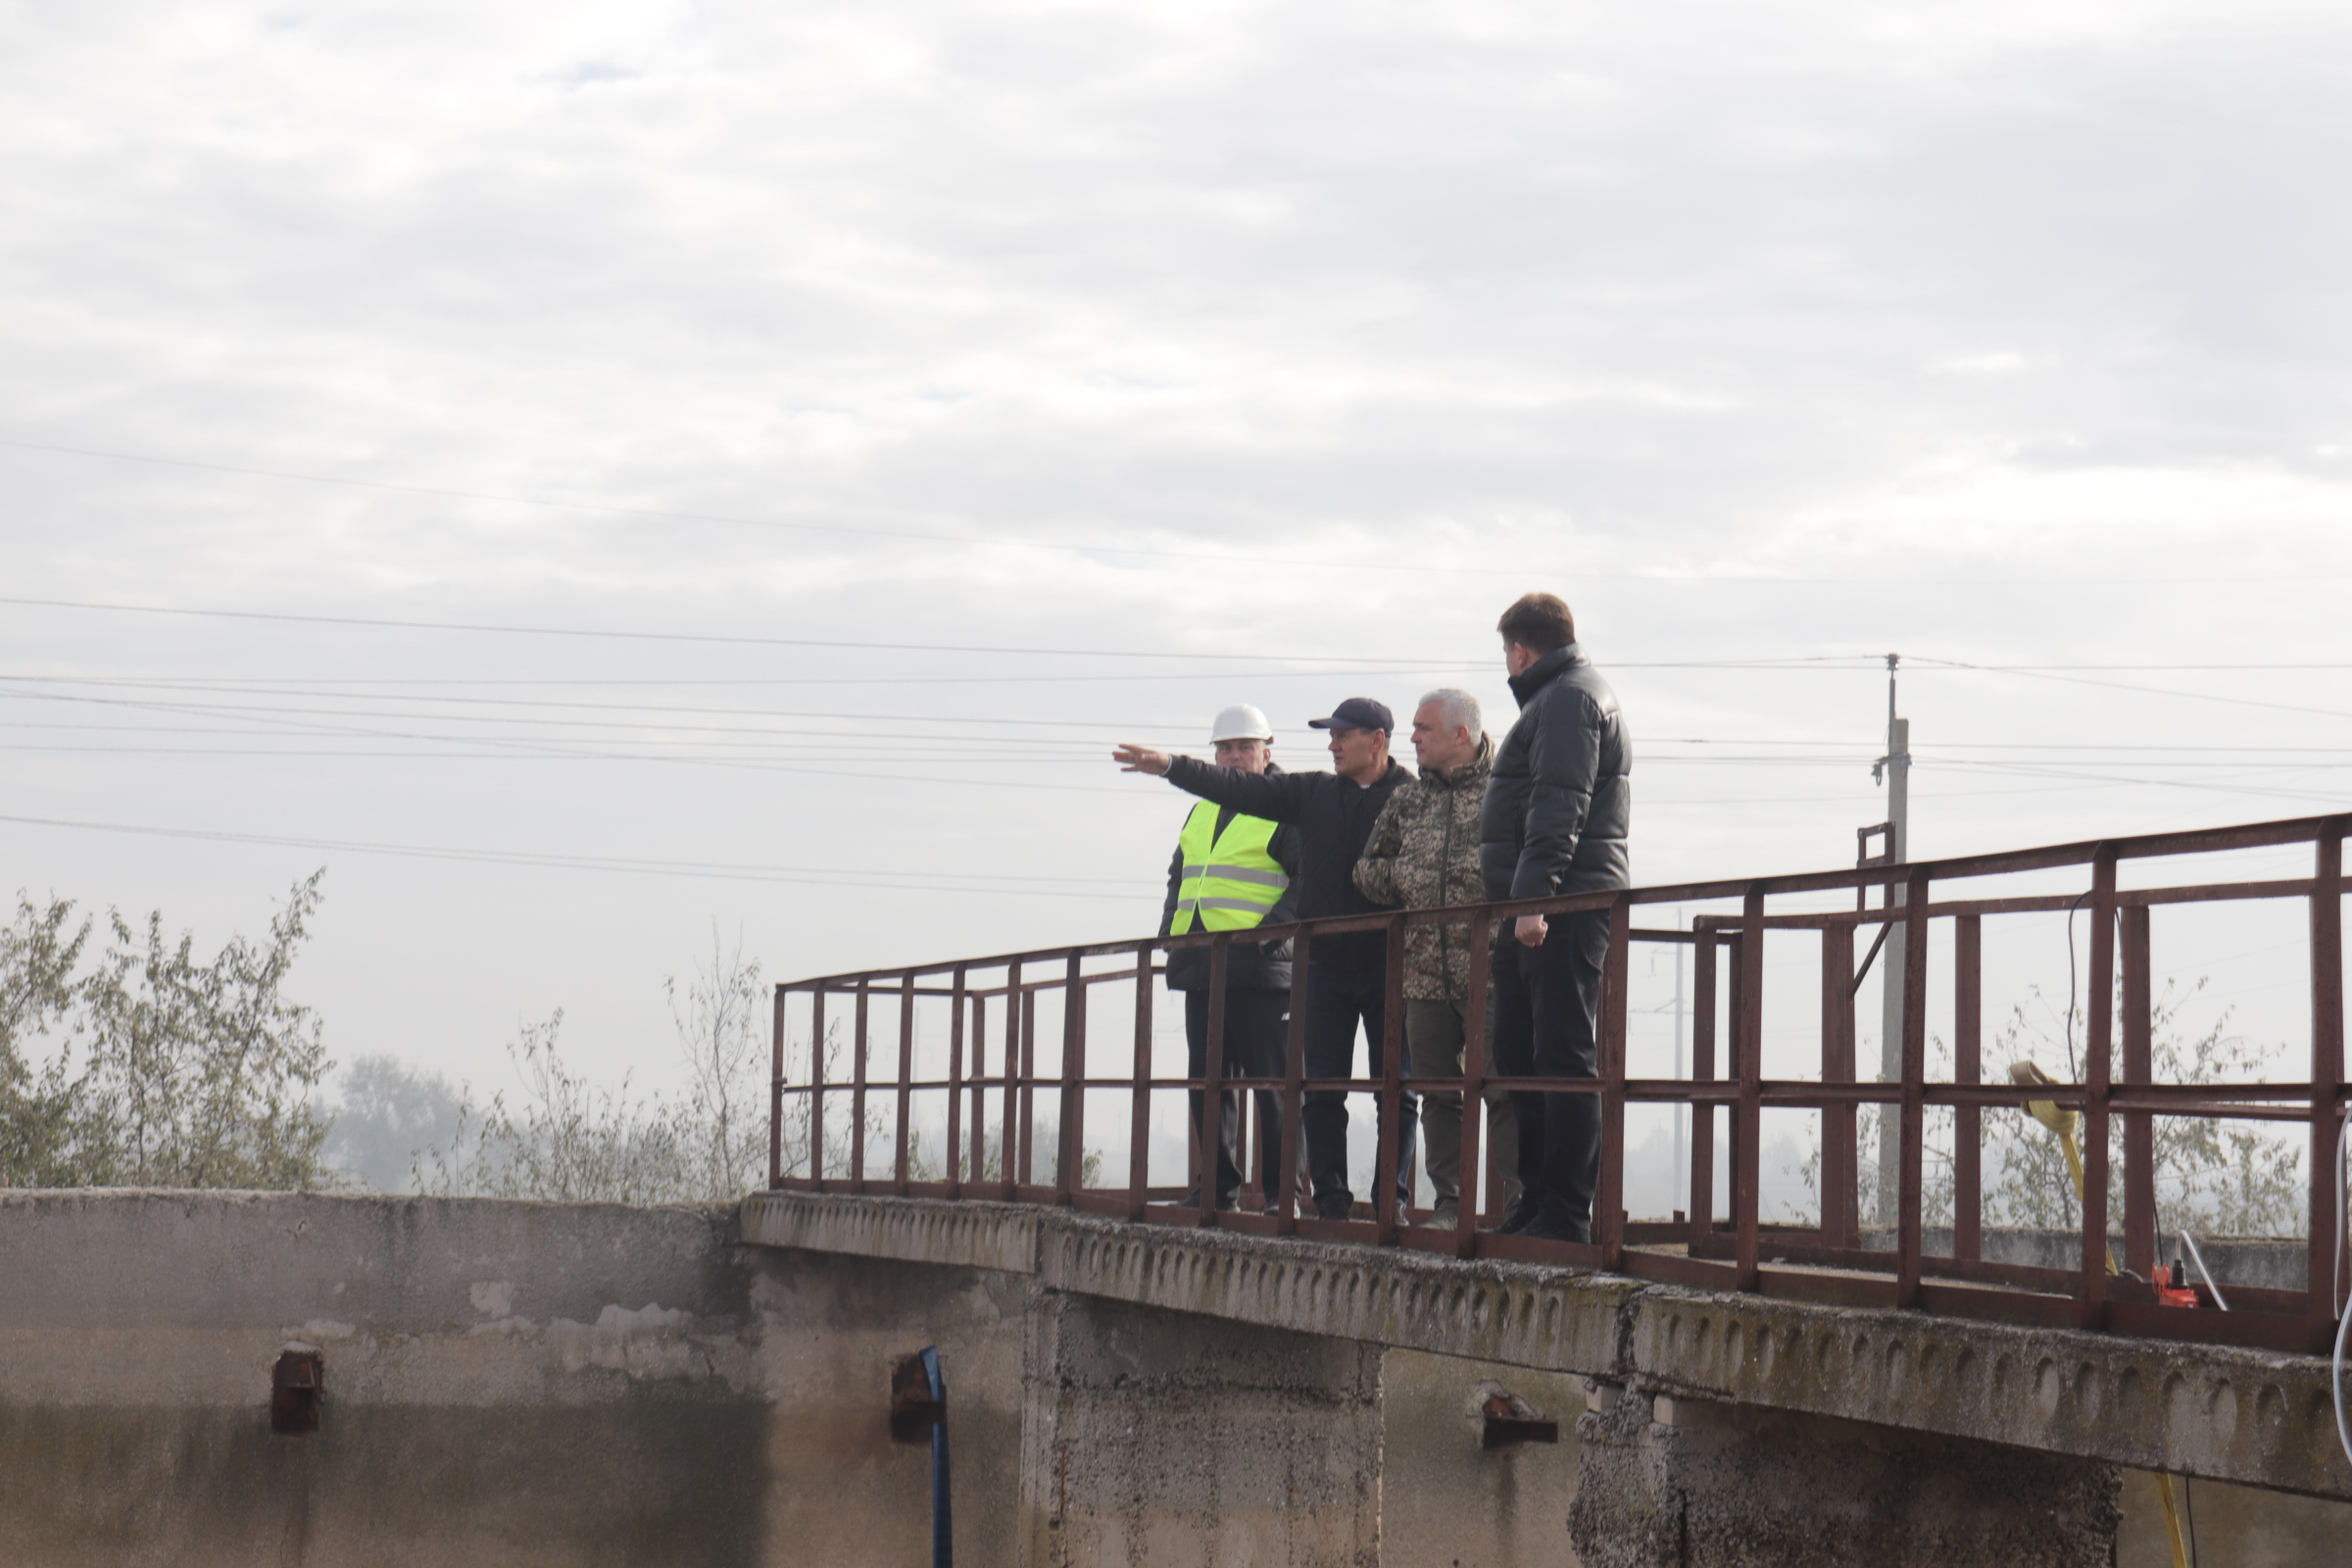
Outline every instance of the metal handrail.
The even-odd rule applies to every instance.
[[[2323,1162],[2345,1107],[2341,847],[2352,816],[2328,815],[1918,861],[1289,922],[1247,930],[1084,944],[815,977],[775,987],[769,1186],[778,1189],[1053,1202],[1135,1221],[1398,1246],[1452,1255],[1564,1263],[1710,1288],[2297,1350],[2324,1348],[2336,1317],[2328,1265],[2338,1218]],[[2149,937],[2153,909],[2181,903],[2282,899],[2309,902],[2312,1025],[2309,1071],[2303,1082],[2160,1084],[2153,1081]],[[2306,1122],[2311,1132],[2307,1288],[2299,1293],[2232,1287],[2237,1311],[2157,1305],[2153,1120],[2157,1115]],[[1601,1102],[1602,1156],[1590,1245],[1495,1235],[1494,1180],[1483,1216],[1475,1203],[1483,1115],[1463,1115],[1459,1223],[1441,1232],[1396,1211],[1397,1123],[1403,1094],[1458,1089],[1470,1112],[1488,1089],[1595,1095]],[[1231,944],[1379,931],[1388,945],[1383,1072],[1375,1078],[1306,1076],[1303,1022],[1313,942],[1295,941],[1285,1070],[1279,1078],[1225,1071],[1224,1001]],[[1488,1071],[1487,998],[1492,939],[1504,918],[1580,912],[1608,915],[1596,1079],[1513,1078]],[[2091,914],[2083,1081],[2027,1087],[1983,1082],[1982,926],[1986,917],[2081,907]],[[2086,1164],[2079,1269],[1995,1263],[1982,1257],[1982,1111],[2032,1100],[2081,1112]],[[1285,1170],[1254,1173],[1273,1215],[1185,1206],[1146,1183],[1150,1096],[1191,1089],[1212,1107],[1229,1088],[1280,1096]],[[1373,1195],[1363,1218],[1325,1221],[1299,1213],[1298,1170],[1303,1094],[1330,1089],[1374,1093],[1381,1104]],[[1408,1074],[1403,1059],[1402,952],[1408,927],[1467,924],[1472,961],[1461,1075]],[[1686,944],[1694,957],[1691,1076],[1683,1080],[1626,1076],[1627,966],[1635,943]],[[1820,1079],[1762,1076],[1763,955],[1767,933],[1813,932],[1822,945]],[[1629,1220],[1623,1209],[1626,1104],[1689,1107],[1690,1209],[1671,1222]],[[1761,1111],[1817,1108],[1823,1121],[1820,1224],[1777,1227],[1759,1219]],[[1889,927],[1887,962],[1904,964],[1901,1079],[1859,1082],[1854,1059],[1853,956],[1857,930]],[[1165,1078],[1151,1071],[1156,957],[1186,947],[1209,950],[1207,1053],[1201,1076]],[[2124,889],[2121,862],[2301,844],[2314,849],[2310,877]],[[1856,1114],[1866,1103],[1891,1107],[1901,1121],[1892,1250],[1863,1247]],[[1086,1188],[1081,1175],[1086,1092],[1129,1092],[1129,1179],[1120,1189]],[[1948,1256],[1924,1251],[1923,1116],[1932,1104],[1954,1114],[1952,1246]],[[1088,996],[1102,985],[1135,987],[1132,1065],[1120,1076],[1089,1071]],[[1953,929],[1952,1077],[1927,1076],[1929,930],[1939,921]],[[2078,866],[2091,869],[2086,893],[1936,900],[1951,883]],[[911,1095],[948,1093],[946,1180],[910,1179]],[[914,1077],[915,999],[950,1002],[949,1076]],[[2126,1276],[2108,1273],[2109,1125],[2120,1117]],[[824,1081],[826,1002],[847,998],[853,1013],[850,1082]],[[1698,915],[1688,932],[1636,928],[1636,906],[1734,900],[1739,915]],[[1878,907],[1767,910],[1775,898],[1902,887],[1904,900]],[[898,1002],[898,1071],[876,1079],[867,1014],[877,994]],[[896,1099],[891,1176],[870,1176],[864,1145],[872,1096]],[[787,1002],[809,1006],[809,1082],[785,1081]],[[783,1107],[792,1096],[808,1100],[807,1174],[782,1169]],[[1058,1066],[1037,1071],[1037,998],[1063,998]],[[828,1101],[850,1101],[848,1175],[827,1175]],[[1189,1164],[1198,1192],[1209,1187],[1219,1116],[1196,1117]],[[1730,1214],[1713,1216],[1717,1111],[1729,1115]],[[1040,1100],[1058,1127],[1050,1182],[1030,1181]],[[1000,1174],[984,1174],[992,1099]]]

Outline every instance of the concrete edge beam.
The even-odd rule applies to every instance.
[[[2127,1466],[2352,1499],[2352,1474],[2337,1438],[2327,1358],[2013,1326],[1886,1310],[1856,1310],[1656,1286],[1631,1304],[1627,1375],[1644,1388],[2106,1459]]]
[[[1019,1274],[1038,1273],[1039,1234],[1050,1211],[1018,1204],[866,1198],[764,1192],[744,1199],[738,1229],[741,1243],[941,1265],[975,1267]]]

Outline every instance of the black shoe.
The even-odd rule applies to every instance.
[[[1530,1240],[1565,1242],[1587,1245],[1591,1243],[1590,1221],[1576,1219],[1557,1207],[1547,1204],[1536,1213],[1535,1217],[1515,1234]]]
[[[1324,1220],[1337,1221],[1347,1221],[1352,1217],[1352,1200],[1328,1202],[1317,1200],[1317,1217]]]
[[[1540,1204],[1524,1197],[1509,1211],[1493,1233],[1502,1235],[1517,1235],[1523,1233],[1536,1219],[1540,1211]]]

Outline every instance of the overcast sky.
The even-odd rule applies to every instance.
[[[1642,882],[1849,863],[1855,827],[1881,817],[1886,652],[1904,654],[1919,856],[2315,812],[2352,797],[2347,585],[2352,583],[2352,231],[2340,172],[2352,138],[2352,21],[2324,4],[174,4],[0,8],[0,857],[12,887],[165,913],[212,947],[325,863],[327,900],[298,980],[341,1057],[377,1050],[491,1085],[515,1025],[563,1005],[583,1061],[668,1080],[662,982],[736,932],[772,978],[1145,931],[1185,801],[1106,762],[1114,740],[1200,747],[1214,710],[1247,699],[1274,714],[1283,760],[1320,764],[1303,720],[1359,692],[1404,710],[1430,685],[1466,682],[1508,720],[1493,620],[1523,590],[1560,591],[1622,697],[1638,746],[1634,864]]]

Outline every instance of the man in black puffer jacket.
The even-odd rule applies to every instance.
[[[1629,887],[1630,745],[1614,694],[1578,647],[1570,609],[1554,595],[1537,593],[1515,602],[1498,621],[1511,687],[1522,710],[1496,756],[1482,816],[1481,857],[1486,895],[1496,902]],[[1610,920],[1603,910],[1550,919],[1531,914],[1510,922],[1494,952],[1494,1054],[1502,1076],[1598,1077],[1597,1015]],[[1588,1241],[1600,1153],[1600,1109],[1597,1097],[1587,1094],[1515,1094],[1523,1199],[1502,1229],[1546,1239]]]
[[[1353,870],[1385,803],[1413,774],[1387,754],[1394,718],[1384,704],[1352,697],[1311,726],[1329,730],[1336,771],[1251,774],[1136,746],[1120,746],[1112,755],[1124,770],[1162,775],[1187,792],[1255,817],[1298,825],[1299,842],[1298,918],[1390,912],[1357,890]],[[1384,1066],[1386,939],[1378,930],[1316,936],[1310,944],[1304,1072],[1310,1078],[1351,1077],[1359,1022],[1367,1039],[1368,1073],[1378,1078]],[[1317,1215],[1348,1219],[1354,1198],[1348,1184],[1346,1094],[1338,1090],[1307,1091],[1301,1114]],[[1417,1122],[1417,1098],[1407,1092],[1400,1101],[1397,1180],[1399,1210],[1409,1201]]]

